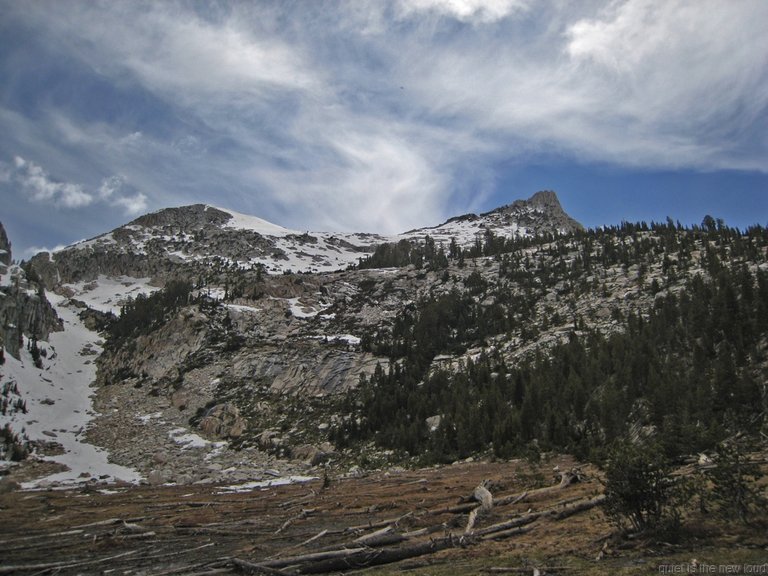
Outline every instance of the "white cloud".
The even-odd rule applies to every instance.
[[[19,156],[14,156],[15,172],[13,178],[29,196],[35,202],[50,202],[56,205],[68,208],[77,208],[89,205],[93,202],[93,196],[84,191],[82,186],[70,183],[53,181],[45,171],[38,165]]]
[[[534,154],[544,150],[584,160],[654,168],[743,169],[765,170],[766,141],[755,142],[751,130],[768,116],[768,35],[764,35],[762,22],[768,21],[768,3],[761,0],[726,3],[708,0],[629,0],[613,2],[594,11],[586,2],[571,10],[571,3],[544,3],[536,21],[547,18],[535,35],[525,34],[525,23],[513,24],[505,36],[453,32],[451,39],[418,52],[419,44],[404,44],[403,53],[419,53],[419,58],[400,61],[392,73],[402,75],[414,102],[430,113],[436,122],[445,122],[459,130],[482,132],[497,141],[499,154]]]
[[[13,169],[9,170],[3,162],[0,166],[0,173],[4,170],[9,172],[9,182],[16,183],[27,194],[29,199],[38,203],[49,203],[54,206],[74,209],[88,206],[97,201],[111,206],[123,208],[125,215],[136,215],[147,209],[148,204],[146,195],[140,192],[130,193],[125,176],[116,175],[103,179],[95,194],[86,191],[81,184],[54,181],[42,167],[34,162],[25,159],[18,155],[13,158]]]
[[[67,245],[60,244],[55,246],[54,248],[50,248],[42,246],[30,246],[24,249],[23,256],[24,254],[24,258],[30,258],[41,252],[55,253],[64,249],[67,248]]]
[[[253,106],[257,101],[273,99],[283,91],[312,91],[321,87],[315,71],[294,43],[286,41],[260,22],[268,23],[273,18],[270,9],[256,5],[252,6],[231,7],[231,13],[225,17],[208,19],[173,2],[141,5],[121,4],[94,6],[88,3],[67,6],[45,20],[71,47],[71,36],[91,49],[79,48],[78,55],[101,72],[116,76],[129,74],[152,91],[170,96],[175,102],[203,106],[212,98],[214,104],[225,99],[229,106]]]
[[[272,200],[284,206],[286,212],[312,222],[313,227],[334,230],[359,230],[395,233],[421,224],[442,213],[441,198],[446,183],[438,165],[430,162],[422,150],[393,134],[355,131],[350,133],[338,134],[328,142],[338,156],[335,162],[323,162],[319,158],[304,172],[269,170],[258,170],[254,177],[265,182],[273,193]]]
[[[99,198],[113,206],[119,207],[123,208],[124,213],[130,216],[134,216],[143,213],[148,207],[147,196],[141,192],[129,193],[130,187],[125,176],[119,175],[114,175],[107,178],[103,179],[98,191]]]
[[[111,198],[122,189],[125,184],[125,178],[119,175],[115,175],[104,179],[101,184],[98,191],[99,197],[103,200],[107,200]]]
[[[147,210],[148,204],[146,195],[139,192],[132,196],[125,196],[114,199],[112,203],[113,205],[122,207],[127,215],[134,216],[141,214]]]

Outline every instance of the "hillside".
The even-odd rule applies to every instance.
[[[620,571],[626,547],[637,566],[656,566],[647,549],[672,525],[681,545],[678,560],[705,545],[711,561],[731,561],[725,551],[733,541],[749,548],[742,561],[755,561],[763,552],[739,522],[756,522],[764,505],[768,390],[768,231],[760,226],[738,231],[708,216],[700,226],[685,227],[676,222],[628,224],[588,231],[568,218],[551,192],[480,215],[461,216],[438,226],[395,236],[299,234],[258,219],[203,205],[158,211],[105,235],[18,266],[4,261],[5,329],[17,329],[22,346],[1,365],[5,451],[23,462],[2,469],[1,488],[67,488],[65,502],[82,492],[100,506],[120,506],[120,517],[80,524],[93,541],[147,539],[152,566],[192,573],[273,570],[292,565],[301,573],[339,569],[340,556],[356,566],[427,555],[412,565],[432,574],[458,560],[468,570],[520,566],[566,566],[583,573]],[[654,463],[649,473],[674,477],[674,500],[654,503],[662,513],[634,543],[626,539],[629,511],[618,512],[609,481],[621,457],[629,467]],[[22,571],[53,569],[65,572],[123,557],[97,555],[68,538],[49,563],[35,563],[15,534],[6,538]],[[272,517],[253,533],[229,508],[243,506],[241,491],[268,490],[258,509],[266,514],[274,487],[289,483]],[[220,512],[158,519],[152,506],[176,509],[186,497]],[[6,306],[11,293],[37,303],[39,314],[19,315],[26,307]],[[244,546],[242,535],[272,533],[264,547]],[[56,497],[44,495],[28,503],[30,518],[43,518],[39,503]],[[508,537],[531,551],[531,556],[509,555]],[[39,544],[57,537],[55,530],[33,531]],[[214,560],[195,551],[213,546],[223,553]],[[170,550],[167,538],[187,542],[185,551]],[[291,272],[267,261],[288,263],[304,272]],[[157,504],[135,505],[136,493]],[[125,521],[130,507],[140,524]],[[50,318],[42,325],[20,319]],[[550,465],[556,483],[548,487]]]
[[[343,321],[327,308],[343,307],[358,292],[356,272],[340,272],[371,258],[377,246],[399,241],[415,248],[435,245],[431,235],[450,237],[454,246],[472,247],[488,232],[510,239],[581,228],[564,214],[554,193],[543,192],[484,215],[466,215],[437,226],[388,239],[369,234],[329,234],[292,231],[254,217],[204,205],[167,209],[141,217],[111,232],[54,253],[41,253],[22,267],[10,264],[10,242],[4,239],[8,291],[22,285],[24,297],[45,304],[45,313],[29,312],[29,306],[7,307],[5,348],[16,358],[2,372],[7,399],[25,409],[7,412],[2,419],[11,426],[7,437],[48,462],[76,469],[45,481],[113,476],[113,471],[95,456],[88,462],[75,455],[93,451],[85,436],[111,452],[110,459],[130,466],[117,477],[132,478],[139,472],[157,482],[172,478],[187,481],[223,476],[235,466],[243,478],[263,477],[265,469],[289,474],[303,471],[303,461],[334,450],[329,443],[297,445],[295,439],[285,443],[269,429],[258,431],[261,442],[252,441],[260,423],[249,421],[252,408],[221,393],[222,379],[217,376],[235,350],[248,346],[226,387],[251,374],[270,379],[269,390],[320,397],[356,387],[361,374],[370,374],[384,359],[359,350],[361,327],[393,315],[400,304],[395,297],[384,308],[364,312],[355,305]],[[155,306],[152,294],[162,295],[185,281],[195,285],[173,309],[181,315],[169,324],[163,305]],[[67,406],[79,406],[72,426],[58,426],[52,419]],[[100,387],[93,400],[87,399],[95,358],[99,359],[98,383],[122,385]],[[60,317],[67,321],[61,343],[49,339],[49,330],[63,328]],[[110,327],[106,349],[94,332]],[[38,282],[54,293],[55,313]],[[310,327],[316,319],[335,329],[331,332]],[[136,432],[148,440],[138,446],[130,440]],[[264,412],[268,422],[280,422],[283,417]],[[300,429],[298,436],[313,440],[318,436]],[[318,267],[338,272],[308,274]],[[193,416],[199,410],[222,418]],[[199,303],[194,309],[186,306],[193,297]],[[303,273],[297,278],[288,272],[294,268]],[[249,396],[245,386],[236,395]],[[471,234],[463,223],[472,222]],[[348,273],[350,281],[336,277]],[[115,314],[126,318],[115,323]]]
[[[630,225],[587,231],[567,217],[554,194],[547,192],[490,212],[451,219],[443,225],[368,244],[361,242],[346,252],[342,268],[329,273],[273,273],[263,263],[244,259],[260,246],[281,247],[290,263],[302,260],[306,242],[314,242],[328,263],[330,237],[315,233],[301,236],[262,220],[204,206],[169,209],[145,216],[102,237],[32,260],[34,272],[82,308],[80,316],[90,327],[105,330],[104,350],[97,358],[96,417],[87,430],[88,441],[109,449],[112,460],[160,483],[265,478],[265,469],[293,476],[326,462],[339,468],[442,463],[477,455],[508,457],[549,449],[598,458],[613,437],[658,438],[671,456],[706,450],[735,430],[733,414],[757,427],[764,421],[768,285],[765,229],[737,231],[713,220],[693,229],[673,223]],[[373,242],[374,236],[346,235],[348,249],[353,238]]]

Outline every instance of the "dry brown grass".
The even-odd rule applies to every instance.
[[[440,468],[392,473],[380,472],[361,478],[332,480],[326,489],[320,480],[244,493],[223,493],[218,486],[123,487],[111,494],[92,489],[6,493],[0,496],[0,573],[94,574],[99,573],[171,574],[234,573],[239,569],[227,561],[234,557],[255,563],[280,555],[289,556],[340,546],[389,522],[400,532],[440,525],[431,538],[462,533],[468,515],[449,512],[483,480],[490,480],[495,499],[529,490],[526,463],[505,463],[470,463]],[[476,573],[494,567],[558,567],[569,573],[617,573],[636,574],[653,572],[664,559],[716,550],[721,556],[732,550],[745,563],[768,557],[766,531],[756,537],[749,531],[730,531],[700,518],[701,530],[682,544],[670,545],[608,539],[614,529],[598,507],[561,521],[548,517],[536,521],[527,533],[497,542],[489,541],[371,570],[375,574],[399,573],[406,567],[418,574],[449,574]],[[533,510],[555,509],[570,501],[592,497],[602,490],[594,469],[585,466],[586,481],[512,505],[496,506],[477,526],[487,526]],[[575,464],[569,457],[558,457],[544,468],[550,477],[553,465],[565,470]]]

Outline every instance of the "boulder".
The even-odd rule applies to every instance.
[[[318,447],[309,444],[305,444],[294,447],[291,451],[291,458],[295,460],[300,460],[311,466],[315,466],[327,461],[330,455],[329,453],[322,450]]]
[[[198,427],[205,435],[221,438],[237,438],[241,436],[247,428],[247,421],[241,416],[237,407],[231,402],[227,402],[215,406],[208,410],[204,417],[200,421]]]
[[[150,485],[155,486],[161,485],[165,483],[165,476],[162,471],[154,469],[147,475],[147,480]]]
[[[270,450],[281,447],[284,442],[278,431],[271,429],[266,429],[259,434],[258,439],[258,446],[264,450]]]

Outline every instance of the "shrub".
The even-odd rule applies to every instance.
[[[605,471],[606,512],[612,521],[621,529],[629,528],[634,531],[658,530],[667,528],[679,522],[679,513],[675,504],[676,488],[669,478],[671,466],[660,451],[653,447],[623,441],[615,444],[610,451]]]
[[[711,499],[723,517],[733,519],[737,518],[744,523],[748,523],[750,517],[760,511],[764,511],[768,503],[753,482],[761,477],[761,472],[758,464],[751,462],[745,447],[736,443],[727,444],[723,443],[716,448],[715,460],[716,466],[711,472],[710,477],[712,482]]]

